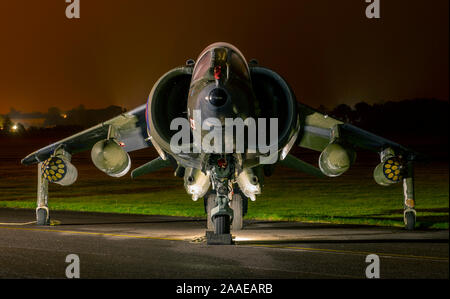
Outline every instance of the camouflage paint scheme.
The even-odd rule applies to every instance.
[[[241,52],[235,47],[226,43],[216,43],[207,47],[200,55],[196,63],[191,59],[184,65],[171,70],[160,78],[153,87],[147,103],[96,126],[38,150],[22,160],[25,165],[39,163],[40,175],[38,187],[38,223],[44,224],[48,222],[47,194],[48,172],[54,163],[54,159],[62,159],[71,170],[70,159],[72,155],[82,151],[91,150],[93,162],[98,168],[111,176],[120,176],[128,172],[129,158],[127,153],[151,146],[155,147],[160,157],[132,171],[132,178],[172,165],[177,176],[184,177],[186,190],[196,200],[203,196],[208,216],[208,227],[219,235],[228,234],[230,225],[235,229],[241,229],[248,199],[254,200],[256,195],[260,193],[264,177],[271,174],[275,165],[259,165],[260,153],[233,153],[228,155],[200,153],[186,153],[174,154],[170,147],[170,139],[175,132],[169,129],[171,120],[177,117],[188,118],[192,128],[196,126],[193,116],[194,110],[200,110],[202,118],[215,117],[223,123],[225,118],[243,118],[252,117],[279,118],[277,163],[318,177],[342,175],[356,159],[355,149],[360,148],[379,153],[381,162],[374,172],[374,179],[381,185],[388,185],[403,181],[405,214],[405,226],[410,229],[414,228],[415,221],[413,168],[412,164],[419,154],[398,144],[323,114],[297,101],[287,82],[279,75],[270,69],[259,66],[256,61],[247,62]],[[289,154],[290,149],[295,145],[320,152],[319,169]],[[196,146],[192,143],[182,145],[191,149]]]

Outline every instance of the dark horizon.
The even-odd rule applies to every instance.
[[[63,109],[59,107],[55,106],[48,107],[46,110],[38,111],[25,111],[19,110],[14,107],[10,107],[9,110],[4,113],[0,113],[0,116],[19,117],[30,118],[28,119],[43,117],[49,113],[49,110],[56,109],[60,110],[62,114],[77,109],[90,110],[103,110],[114,107],[125,109],[125,111],[130,111],[127,107],[114,104],[108,104],[104,106],[92,107],[88,105],[83,104],[79,104],[79,105]],[[410,99],[399,99],[395,101],[387,100],[370,103],[363,101],[355,102],[350,104],[346,103],[338,103],[334,105],[328,106],[320,103],[314,106],[310,106],[311,108],[322,111],[322,112],[331,111],[336,108],[340,105],[346,105],[354,109],[356,104],[365,103],[371,105],[384,105],[390,102],[397,102],[414,101],[419,100],[445,102],[450,102],[448,99],[444,100],[436,98],[414,98]],[[141,105],[146,103],[144,101]]]
[[[368,4],[363,0],[333,1],[290,1],[285,3],[269,1],[228,1],[226,6],[216,6],[204,1],[177,1],[152,3],[142,0],[122,2],[109,0],[81,1],[81,19],[70,20],[65,17],[66,1],[29,1],[25,2],[9,1],[0,3],[0,33],[3,38],[0,50],[0,114],[7,114],[11,108],[25,112],[46,112],[50,106],[67,110],[82,104],[89,110],[114,105],[131,109],[145,102],[153,85],[164,73],[191,58],[196,59],[201,50],[209,44],[218,41],[230,42],[238,47],[248,60],[255,58],[263,65],[280,73],[291,85],[299,101],[313,107],[324,105],[330,108],[343,103],[350,105],[360,102],[374,103],[417,98],[435,98],[448,101],[449,64],[448,59],[449,41],[448,14],[449,4],[448,0],[423,1],[415,0],[381,1],[381,19],[366,19],[365,9]]]
[[[392,101],[381,104],[369,104],[365,102],[360,102],[352,106],[341,104],[331,107],[315,107],[319,112],[327,114],[342,121],[353,124],[359,127],[381,135],[396,133],[405,134],[413,132],[415,136],[448,136],[448,119],[447,115],[450,102],[436,99],[408,99],[401,101]],[[99,109],[90,109],[82,105],[66,111],[54,107],[50,108],[46,113],[22,113],[18,111],[5,115],[0,114],[0,129],[6,125],[8,115],[12,125],[22,125],[26,129],[32,129],[31,133],[35,133],[34,129],[59,127],[64,130],[65,126],[71,133],[88,128],[115,117],[124,112],[125,108],[113,105]]]

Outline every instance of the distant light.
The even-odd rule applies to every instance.
[[[12,131],[16,131],[18,128],[18,126],[17,125],[13,125],[12,127]]]
[[[61,115],[65,120],[67,118],[67,114],[63,114]]]

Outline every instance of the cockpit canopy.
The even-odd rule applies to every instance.
[[[215,43],[204,50],[200,55],[194,68],[192,79],[192,84],[199,80],[226,82],[231,78],[235,76],[243,80],[249,80],[250,78],[248,66],[241,52],[237,48],[230,44],[224,43]]]

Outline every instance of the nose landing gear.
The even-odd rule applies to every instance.
[[[232,190],[230,181],[234,174],[234,170],[233,163],[230,163],[231,157],[211,157],[210,166],[212,187],[216,194],[211,194],[207,197],[208,225],[209,229],[212,223],[214,226],[214,231],[206,231],[207,243],[209,245],[232,245],[232,237],[230,233],[230,227],[234,217],[234,213],[229,204],[232,193]]]

